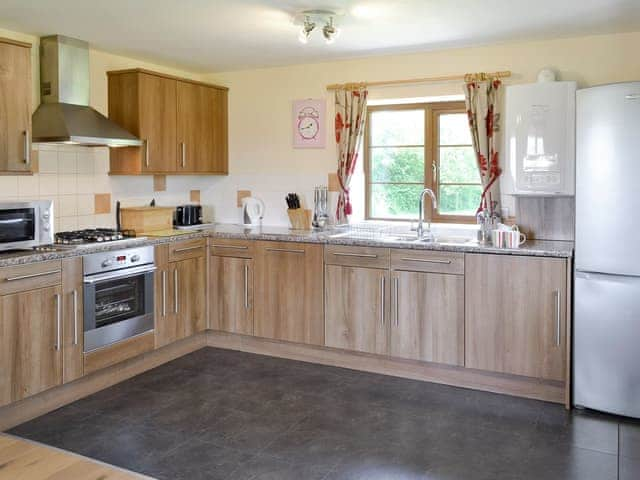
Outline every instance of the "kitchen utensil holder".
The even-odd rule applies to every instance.
[[[287,211],[291,225],[291,228],[295,230],[311,230],[311,221],[312,213],[310,209],[304,209],[300,208],[298,209],[288,209]]]

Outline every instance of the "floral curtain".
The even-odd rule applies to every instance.
[[[502,104],[501,99],[503,89],[502,82],[498,79],[493,79],[478,81],[473,79],[465,83],[465,96],[466,108],[471,132],[473,147],[475,152],[483,189],[478,212],[486,208],[492,213],[497,206],[500,200],[499,184],[498,179],[502,172],[500,156],[501,139],[500,120],[501,114],[499,110]]]
[[[335,90],[335,135],[337,147],[338,162],[337,175],[340,188],[337,205],[336,218],[336,224],[343,224],[348,222],[348,217],[352,212],[352,207],[349,196],[350,184],[357,162],[364,132],[366,117],[366,111],[368,91],[360,86],[359,88]]]

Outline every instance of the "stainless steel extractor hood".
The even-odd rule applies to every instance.
[[[133,135],[89,106],[90,83],[89,62],[89,51],[87,42],[57,35],[40,38],[40,68],[41,102],[32,119],[32,142],[37,143],[60,143],[90,146],[105,146],[114,147],[143,145],[141,141]]]

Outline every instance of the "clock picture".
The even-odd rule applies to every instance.
[[[293,106],[293,144],[294,148],[324,148],[326,135],[324,127],[326,119],[325,116],[325,100],[312,99],[294,101]]]

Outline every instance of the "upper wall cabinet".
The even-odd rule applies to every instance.
[[[31,44],[0,38],[0,171],[20,173],[31,171],[31,89],[32,85],[31,74]]]
[[[112,148],[110,154],[110,173],[125,175],[152,174],[228,174],[227,110],[227,88],[181,79],[139,69],[108,72],[109,84],[109,117],[145,142],[143,147]]]

